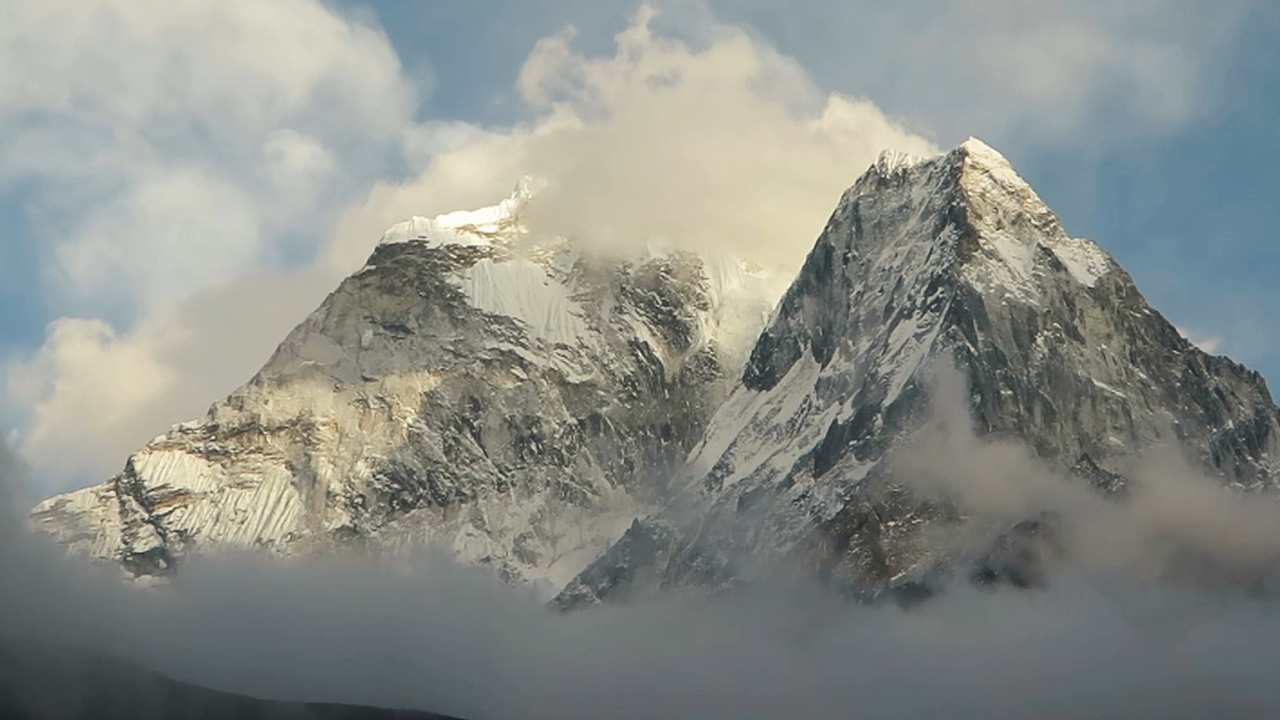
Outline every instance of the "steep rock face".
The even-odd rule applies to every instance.
[[[592,259],[563,239],[530,237],[520,218],[531,193],[525,185],[497,207],[405,222],[389,230],[362,270],[347,279],[287,338],[258,375],[198,420],[178,425],[130,457],[122,473],[103,485],[50,499],[34,510],[36,525],[79,553],[120,562],[135,575],[163,575],[182,556],[208,548],[264,549],[284,555],[354,546],[376,552],[425,541],[451,548],[461,560],[493,565],[504,577],[562,584],[632,522],[664,497],[667,468],[683,459],[725,391],[735,352],[726,338],[757,330],[724,324],[728,307],[739,326],[762,281],[738,262],[711,264],[692,254],[652,254],[626,261]],[[762,324],[768,305],[760,304],[754,316]]]
[[[1136,454],[1155,445],[1179,446],[1203,469],[1239,489],[1273,487],[1280,478],[1280,416],[1261,377],[1226,358],[1210,356],[1192,345],[1146,303],[1131,279],[1096,243],[1069,237],[1053,214],[999,153],[974,139],[946,155],[924,160],[887,153],[846,192],[799,274],[754,347],[740,384],[721,406],[690,458],[684,493],[661,512],[636,524],[619,544],[572,583],[558,599],[568,607],[663,586],[725,584],[737,578],[744,560],[782,559],[851,586],[874,588],[925,570],[920,528],[954,518],[955,508],[923,502],[894,482],[886,458],[926,421],[931,374],[938,366],[957,366],[969,386],[968,409],[979,433],[1022,441],[1042,458],[1089,481],[1105,492],[1123,491],[1122,469]],[[655,565],[642,571],[618,553],[638,546]]]

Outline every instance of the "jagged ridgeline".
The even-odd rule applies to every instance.
[[[1144,450],[1159,445],[1179,448],[1203,471],[1238,489],[1272,488],[1279,477],[1280,417],[1261,376],[1229,360],[1198,350],[1143,299],[1129,275],[1093,242],[1069,237],[1053,214],[999,153],[975,139],[944,155],[924,160],[887,153],[845,193],[800,272],[755,346],[741,381],[716,414],[688,461],[682,494],[663,511],[633,525],[627,534],[564,591],[557,602],[570,607],[667,587],[731,585],[743,573],[743,560],[805,568],[832,582],[869,594],[927,573],[934,561],[922,539],[930,526],[957,521],[954,507],[923,502],[894,481],[890,460],[929,420],[932,377],[938,368],[958,367],[964,387],[960,394],[978,435],[1019,441],[1041,459],[1112,494],[1123,491],[1122,469]],[[1030,518],[993,544],[997,550],[1044,529]]]
[[[370,259],[292,333],[260,373],[198,421],[180,425],[141,449],[109,483],[46,501],[35,510],[37,525],[80,553],[119,563],[136,575],[164,574],[188,554],[226,546],[289,554],[349,547],[378,552],[424,541],[443,544],[464,561],[490,564],[506,577],[565,587],[557,602],[572,607],[667,587],[732,585],[744,571],[739,558],[782,563],[862,588],[884,587],[927,567],[920,539],[930,525],[954,521],[954,508],[922,502],[894,483],[888,462],[929,420],[932,375],[938,366],[958,368],[977,433],[1019,441],[1040,458],[1113,494],[1124,491],[1124,464],[1152,445],[1178,446],[1204,470],[1243,490],[1276,485],[1280,416],[1260,376],[1228,360],[1201,353],[1146,303],[1127,274],[1095,243],[1073,238],[1001,155],[973,139],[945,155],[921,160],[888,152],[845,193],[797,277],[775,307],[768,279],[745,263],[672,252],[603,260],[581,253],[570,240],[534,237],[520,221],[528,185],[497,207],[406,222],[389,231]],[[1011,530],[1005,545],[1043,530],[1031,520]]]
[[[229,548],[291,554],[347,548],[381,553],[416,543],[442,544],[465,562],[485,563],[510,580],[542,581],[558,589],[638,517],[662,506],[668,482],[740,371],[749,347],[772,306],[761,271],[731,259],[713,261],[691,253],[650,251],[623,258],[585,254],[570,240],[533,236],[521,216],[534,191],[523,182],[511,198],[492,208],[410,220],[389,230],[364,267],[347,279],[285,340],[255,378],[212,407],[204,418],[176,426],[130,457],[121,473],[102,485],[50,499],[33,511],[37,526],[81,554],[121,563],[134,576],[164,575],[191,553]]]

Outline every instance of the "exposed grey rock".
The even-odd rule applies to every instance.
[[[917,582],[940,566],[923,544],[921,528],[960,521],[955,506],[915,497],[893,478],[889,457],[928,420],[932,373],[940,366],[957,366],[969,388],[968,413],[980,435],[1023,442],[1041,459],[1113,495],[1123,495],[1126,482],[1119,470],[1149,447],[1178,447],[1200,468],[1238,490],[1274,488],[1280,478],[1280,415],[1261,376],[1236,363],[1198,350],[1146,302],[1127,273],[1095,243],[1069,237],[1057,219],[1001,155],[972,139],[948,154],[923,160],[887,154],[847,191],[752,352],[740,383],[716,414],[690,458],[682,496],[628,534],[656,524],[680,529],[649,572],[629,567],[630,575],[667,587],[710,582],[713,588],[742,577],[743,565],[783,561],[839,586],[870,594]],[[610,581],[626,537],[570,585],[576,605],[639,592]],[[981,576],[1024,582],[1007,558],[1028,558],[1030,539],[1047,525],[1017,527],[977,568]]]
[[[33,511],[37,526],[80,553],[121,563],[134,576],[164,575],[185,555],[206,549],[262,549],[282,554],[354,548],[377,553],[427,541],[450,548],[461,560],[490,565],[506,579],[544,580],[559,588],[633,521],[663,500],[670,468],[684,459],[739,368],[744,351],[725,343],[724,310],[729,302],[739,323],[760,279],[735,261],[715,265],[688,253],[651,254],[623,260],[586,256],[564,239],[529,237],[518,215],[527,192],[492,209],[410,221],[390,230],[365,267],[344,281],[282,344],[256,376],[198,420],[177,426],[132,456],[121,473],[106,484],[51,499]],[[757,300],[756,323],[763,324],[769,301]]]

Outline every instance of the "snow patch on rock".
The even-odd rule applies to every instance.
[[[586,336],[588,328],[584,320],[585,312],[572,298],[567,287],[550,276],[544,266],[523,258],[515,258],[500,263],[486,257],[462,272],[461,287],[472,306],[489,313],[515,318],[526,325],[533,336],[555,343],[574,344]]]
[[[1052,243],[1050,247],[1058,258],[1079,283],[1088,287],[1094,287],[1101,277],[1111,271],[1115,264],[1108,254],[1094,242],[1085,239],[1065,238]]]

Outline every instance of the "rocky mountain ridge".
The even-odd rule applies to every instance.
[[[973,138],[946,155],[922,160],[888,152],[846,192],[799,274],[759,338],[738,387],[728,396],[690,456],[680,496],[661,511],[632,525],[627,534],[560,594],[560,605],[575,606],[672,587],[732,585],[746,571],[743,564],[800,566],[863,595],[927,573],[939,560],[924,540],[925,528],[956,521],[957,509],[916,498],[895,476],[890,458],[929,422],[931,386],[937,370],[956,367],[962,379],[961,403],[980,436],[1022,442],[1040,458],[1111,493],[1124,487],[1124,469],[1145,450],[1162,445],[1184,449],[1199,468],[1240,490],[1273,489],[1280,479],[1280,415],[1261,377],[1226,358],[1209,356],[1188,341],[1142,298],[1128,274],[1097,244],[1067,236],[1059,220],[998,152]]]
[[[763,279],[755,269],[733,260],[713,263],[688,253],[650,253],[623,259],[587,255],[566,239],[531,235],[521,216],[535,189],[527,181],[500,205],[432,218],[415,218],[390,228],[363,268],[344,281],[282,344],[254,379],[212,407],[204,418],[178,425],[130,457],[122,473],[104,484],[50,499],[32,513],[37,526],[79,554],[120,563],[135,577],[163,576],[185,556],[208,549],[259,549],[286,555],[354,547],[376,554],[420,543],[443,545],[463,561],[491,565],[502,577],[561,585],[640,515],[661,501],[666,469],[681,461],[742,363],[736,323],[762,323],[769,303],[758,296]]]

